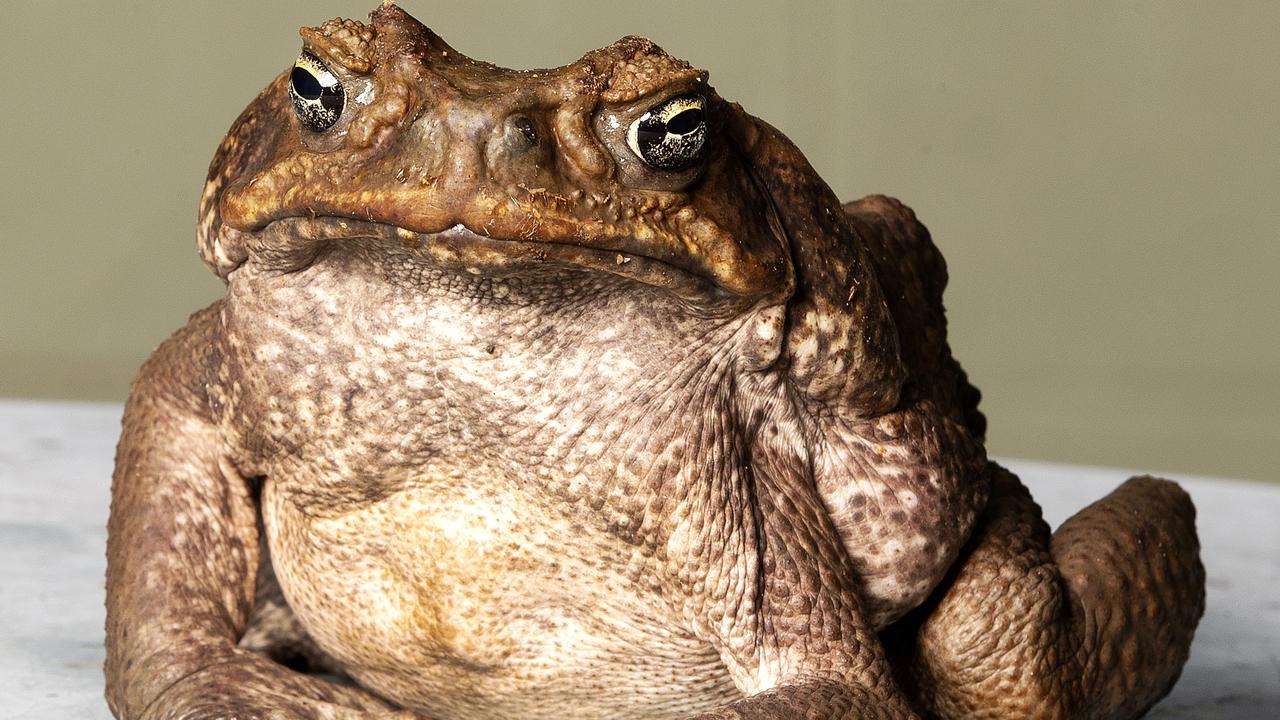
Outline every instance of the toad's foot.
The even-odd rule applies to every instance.
[[[412,720],[421,717],[413,713],[396,710],[356,688],[336,685],[291,671],[255,654],[239,651],[225,660],[214,662],[176,682],[158,696],[140,717],[144,720],[208,720],[230,718],[242,720]]]
[[[1050,537],[1039,509],[1017,477],[994,465],[991,502],[961,562],[928,605],[886,639],[897,659],[902,681],[932,713],[943,718],[1095,718],[1113,720],[1140,716],[1172,688],[1188,655],[1194,629],[1204,609],[1204,579],[1190,498],[1175,483],[1148,477],[1134,478],[1069,519]]]

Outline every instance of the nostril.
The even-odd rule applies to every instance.
[[[521,115],[513,117],[511,121],[513,126],[522,134],[531,145],[536,145],[538,141],[538,136],[537,131],[531,120],[525,116]]]

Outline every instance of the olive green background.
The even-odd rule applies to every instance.
[[[898,3],[672,2],[450,3],[409,0],[402,4],[464,53],[513,67],[558,65],[628,33],[649,35],[671,52],[710,70],[719,92],[788,132],[843,198],[880,191],[899,196],[918,211],[948,259],[952,278],[948,296],[953,347],[986,397],[992,451],[1003,455],[1280,481],[1280,241],[1280,3]],[[373,2],[24,3],[0,3],[0,119],[0,396],[120,400],[137,365],[158,342],[221,291],[194,253],[194,213],[207,162],[234,115],[298,52],[297,27],[340,14],[361,17]]]

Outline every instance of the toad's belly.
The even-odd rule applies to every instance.
[[[485,488],[407,490],[331,519],[304,515],[269,481],[263,491],[264,518],[275,570],[290,605],[320,646],[344,665],[358,682],[399,704],[442,718],[527,718],[572,716],[579,718],[670,718],[722,704],[740,696],[714,650],[677,627],[656,597],[627,573],[641,564],[623,544],[509,492]]]

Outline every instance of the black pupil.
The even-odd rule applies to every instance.
[[[343,105],[343,91],[341,85],[335,83],[329,86],[325,86],[318,77],[304,67],[295,66],[291,73],[291,85],[293,93],[300,99],[311,102],[319,100],[321,106],[335,113],[340,113]]]
[[[315,100],[320,98],[323,93],[323,88],[317,78],[306,70],[300,67],[294,67],[291,74],[291,83],[295,92],[300,96],[309,100]]]
[[[637,130],[637,141],[643,147],[651,147],[664,141],[668,133],[679,136],[683,136],[695,131],[703,122],[703,111],[698,108],[689,108],[677,114],[665,123],[656,117],[650,117],[642,120]]]
[[[689,108],[679,113],[670,119],[666,124],[666,129],[670,132],[677,135],[684,135],[696,130],[699,125],[703,122],[703,114],[701,109],[693,108]]]
[[[293,68],[293,73],[289,74],[289,82],[293,82],[293,91],[309,100],[319,100],[324,91],[324,87],[320,87],[320,81],[312,74],[307,72],[301,68]]]
[[[637,140],[640,146],[645,148],[653,146],[665,139],[667,128],[660,120],[652,119],[641,123],[637,130]]]

